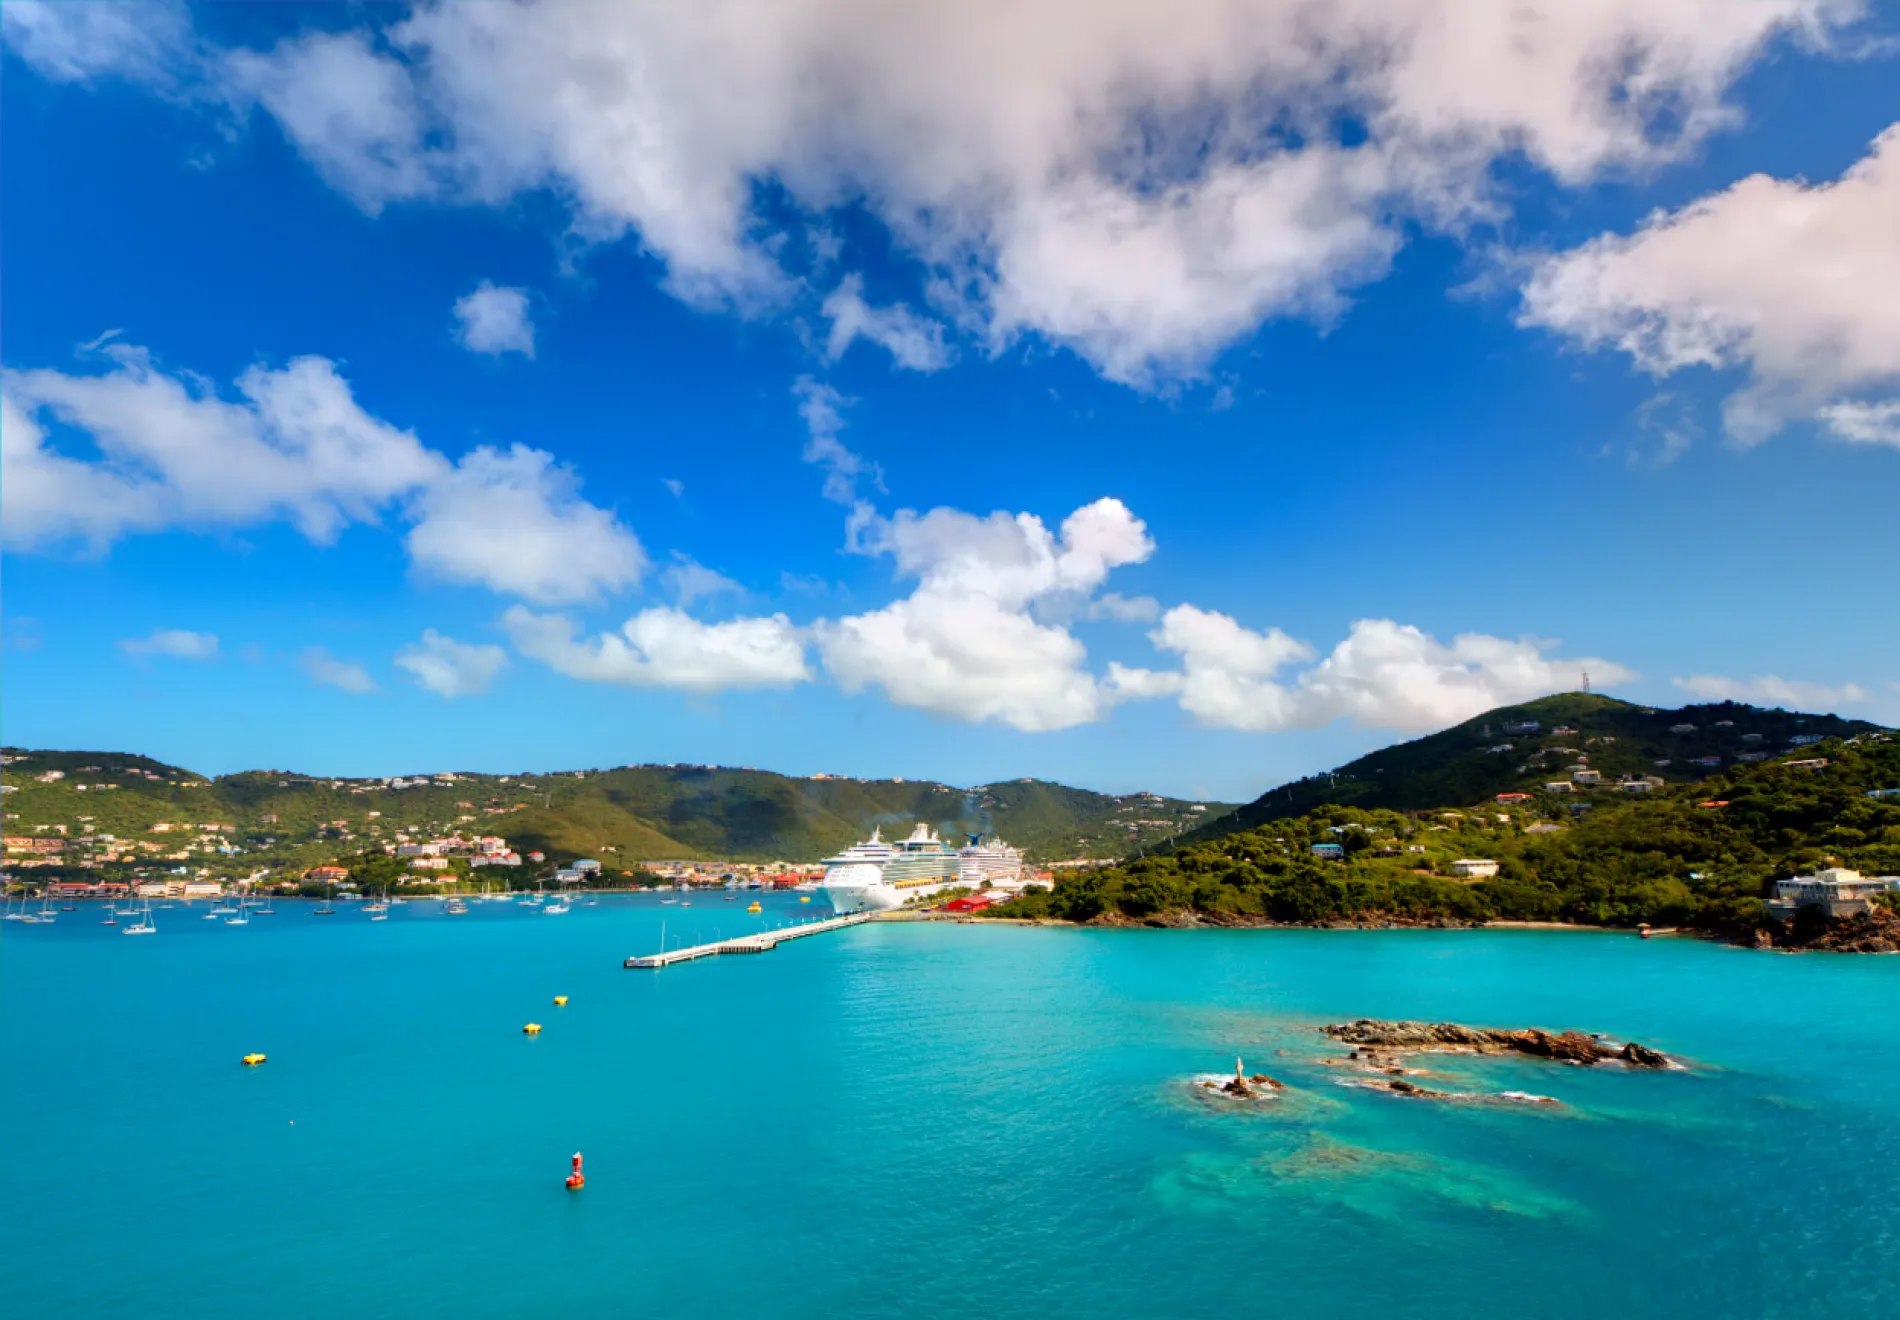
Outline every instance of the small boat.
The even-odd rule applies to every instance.
[[[326,894],[326,898],[313,909],[312,915],[319,916],[335,915],[336,911],[330,894]]]
[[[248,925],[248,904],[241,901],[236,909],[232,909],[232,914],[225,919],[225,925],[230,926],[237,926]]]
[[[754,914],[762,912],[762,906],[759,902],[755,900],[746,907],[746,912]]]
[[[565,895],[557,898],[543,908],[543,915],[565,915],[571,910],[571,906]]]
[[[156,933],[156,927],[151,916],[150,908],[148,903],[138,923],[123,929],[121,933],[125,935],[148,935]]]

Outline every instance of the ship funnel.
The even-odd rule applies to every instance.
[[[980,834],[966,833],[966,836],[969,842],[969,847],[975,847],[979,846],[981,839]]]

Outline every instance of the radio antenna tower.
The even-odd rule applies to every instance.
[[[1590,681],[1587,669],[1582,671],[1582,691],[1585,695],[1590,693]]]

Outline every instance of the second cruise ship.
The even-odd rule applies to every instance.
[[[836,913],[895,909],[904,905],[910,898],[929,895],[956,884],[963,863],[958,850],[943,842],[929,826],[919,824],[908,838],[900,843],[885,842],[877,829],[867,842],[856,844],[824,862],[827,871],[819,889],[828,896]]]

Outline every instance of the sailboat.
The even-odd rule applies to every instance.
[[[387,889],[385,889],[383,896],[365,906],[364,911],[374,919],[383,919],[389,911]]]
[[[567,896],[563,893],[556,896],[553,902],[546,905],[543,909],[544,915],[566,915],[571,909],[571,904]]]
[[[156,927],[151,914],[150,905],[148,901],[138,923],[123,929],[121,933],[125,935],[148,935],[156,933]]]
[[[248,902],[241,899],[238,905],[226,919],[225,924],[229,926],[237,926],[248,925]]]
[[[313,911],[312,915],[321,916],[333,915],[337,912],[332,901],[333,889],[331,889]]]

